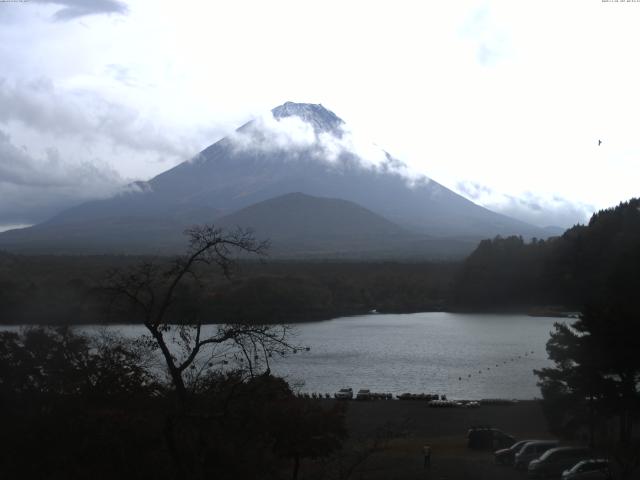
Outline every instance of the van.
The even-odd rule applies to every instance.
[[[514,459],[514,465],[516,469],[527,469],[530,462],[533,460],[538,458],[548,450],[558,446],[558,441],[546,440],[537,440],[525,444],[515,456]]]
[[[496,428],[489,426],[476,426],[470,428],[467,433],[468,444],[468,448],[475,449],[482,449],[495,450],[509,447],[515,443],[515,438]]]

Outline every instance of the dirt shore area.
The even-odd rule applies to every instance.
[[[351,445],[366,445],[377,439],[378,448],[365,456],[350,478],[363,479],[436,479],[440,480],[475,479],[479,480],[524,479],[526,475],[511,468],[494,464],[492,452],[469,450],[466,445],[466,433],[469,427],[475,425],[491,425],[519,439],[553,438],[547,430],[547,425],[538,401],[528,401],[506,406],[491,405],[473,409],[453,408],[431,408],[423,401],[374,401],[364,402],[350,401],[347,415],[347,422]],[[423,445],[430,445],[432,452],[430,469],[424,466]]]

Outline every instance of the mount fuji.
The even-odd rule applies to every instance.
[[[271,238],[274,254],[281,256],[390,256],[451,257],[467,254],[480,239],[498,235],[549,236],[544,230],[477,205],[426,176],[414,174],[406,165],[375,145],[360,140],[338,116],[321,105],[288,102],[243,125],[232,134],[206,148],[193,158],[145,182],[134,182],[124,191],[108,199],[91,201],[64,211],[47,221],[32,227],[0,233],[0,249],[28,253],[175,253],[183,250],[186,240],[181,233],[186,227],[198,223],[212,223],[228,228],[239,226],[253,228],[257,238]]]

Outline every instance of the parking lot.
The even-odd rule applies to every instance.
[[[526,479],[526,473],[507,466],[495,464],[492,451],[468,450],[466,434],[469,427],[475,425],[492,425],[520,439],[531,438],[554,438],[547,430],[545,420],[538,403],[533,401],[507,406],[485,406],[475,409],[436,409],[427,407],[424,402],[396,401],[351,402],[347,416],[351,440],[355,444],[366,439],[378,438],[379,450],[370,453],[352,478],[373,479],[436,479],[440,480],[469,479]],[[423,448],[427,444],[432,451],[430,468],[424,466]]]

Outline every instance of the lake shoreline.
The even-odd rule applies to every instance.
[[[428,313],[464,314],[473,315],[523,315],[531,317],[552,318],[578,318],[580,312],[574,311],[567,308],[545,307],[530,307],[517,309],[480,309],[450,308],[381,310],[375,309],[363,309],[334,311],[330,314],[308,314],[304,320],[298,318],[284,320],[280,322],[269,322],[265,324],[288,324],[293,325],[329,321],[340,318],[359,317],[366,315],[398,315]],[[48,327],[73,326],[102,326],[106,327],[115,326],[129,326],[144,325],[140,322],[126,322],[122,321],[106,322],[97,322],[93,321],[85,322],[80,321],[51,323],[36,322],[32,323],[0,321],[0,326]],[[233,323],[243,323],[236,320],[229,320],[220,322],[211,322],[203,321],[201,325],[217,325]],[[171,325],[178,325],[178,323],[171,323]]]

